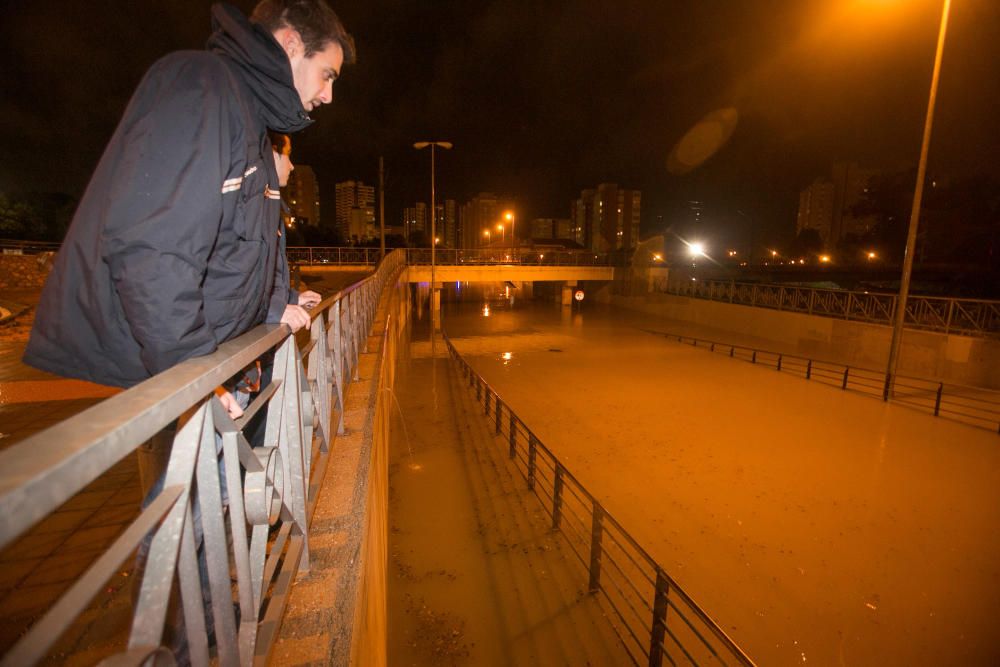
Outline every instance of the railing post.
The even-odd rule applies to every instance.
[[[536,460],[537,450],[537,440],[533,433],[529,434],[528,457],[528,475],[527,473],[528,488],[533,490],[535,483]]]
[[[662,667],[663,661],[663,646],[666,630],[666,618],[668,602],[669,584],[661,569],[657,567],[657,572],[653,608],[653,619],[651,632],[649,656],[649,667]]]
[[[495,413],[495,433],[499,435],[502,430],[501,425],[502,405],[503,405],[497,394],[494,401]]]
[[[513,412],[508,407],[509,419],[509,458],[513,460],[516,456],[516,445],[517,427],[516,418]]]
[[[477,379],[476,386],[476,392],[477,402],[483,400],[482,393],[482,384]],[[488,397],[486,401],[488,403]]]
[[[812,314],[814,306],[815,298],[816,294],[816,290],[811,288],[809,293],[808,314]]]
[[[934,411],[934,416],[939,416],[941,402],[942,398],[943,388],[943,382],[940,382],[937,390]]]
[[[490,391],[488,387],[485,388],[484,405],[484,415],[489,416],[490,395],[491,397]]]
[[[734,357],[734,350],[735,350],[734,346],[731,346],[729,355],[731,358]]]
[[[842,389],[846,390],[848,384],[849,370],[849,366],[845,366],[844,375],[843,373]]]
[[[715,344],[713,341],[710,346],[710,352],[714,352],[715,350]]]
[[[592,511],[592,533],[591,537],[589,591],[593,593],[600,589],[601,561],[602,546],[603,520],[604,511],[602,507],[598,502],[594,501]]]
[[[783,355],[781,354],[780,353],[777,362],[777,371],[781,372],[782,368],[782,365]]]
[[[949,333],[950,331],[953,314],[955,303],[955,298],[949,298],[948,303],[948,308],[946,320],[945,325],[945,333]]]
[[[752,353],[752,363],[756,364],[757,351],[755,348]]]
[[[812,361],[812,359],[807,360],[806,378],[807,380],[811,379]]]
[[[557,462],[555,469],[555,477],[553,487],[553,501],[552,524],[553,530],[559,530],[561,523],[561,515],[562,495],[564,470],[561,464]]]

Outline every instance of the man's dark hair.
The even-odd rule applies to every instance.
[[[290,27],[300,33],[305,49],[305,57],[311,57],[316,53],[324,50],[330,42],[336,42],[343,50],[345,65],[355,62],[356,54],[354,40],[346,30],[334,11],[322,0],[260,0],[249,19],[253,22],[259,24],[272,33],[283,27]]]

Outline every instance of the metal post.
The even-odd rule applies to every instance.
[[[757,351],[755,348],[752,353],[752,363],[756,364]]]
[[[561,463],[556,462],[555,475],[553,489],[553,501],[552,524],[553,531],[560,529],[561,519],[562,491],[563,485],[563,477],[564,471]]]
[[[498,396],[495,396],[495,433],[500,434],[502,430],[501,425],[502,403]]]
[[[809,359],[807,363],[806,378],[807,380],[811,379],[812,363],[813,363],[811,359]]]
[[[516,418],[513,412],[508,409],[509,415],[509,458],[513,460],[516,456],[516,441],[517,431]]]
[[[487,387],[485,391],[484,408],[484,415],[489,416],[490,392]]]
[[[534,434],[529,434],[528,457],[528,489],[534,489],[535,481],[537,446],[537,441]]]
[[[849,370],[849,366],[845,366],[844,375],[843,373],[842,389],[846,390],[848,383]]]
[[[907,238],[904,254],[903,270],[895,315],[886,374],[886,385],[884,391],[884,399],[888,401],[896,373],[903,329],[915,248],[926,169],[938,85],[951,1],[944,0],[926,117]]]
[[[780,354],[779,355],[777,363],[777,371],[781,372],[782,368],[782,362],[783,356],[784,355]]]
[[[385,210],[384,181],[384,159],[380,155],[379,162],[379,201],[380,223],[380,260],[384,258],[386,249],[385,242],[385,218],[384,214]]]
[[[601,505],[596,500],[593,504],[592,515],[592,528],[590,558],[589,587],[590,592],[597,592],[600,588],[601,562],[602,545],[603,523],[602,525],[604,511]]]
[[[936,393],[936,397],[934,411],[934,416],[939,416],[940,408],[942,399],[943,387],[943,383],[944,382],[940,383]]]
[[[657,567],[657,574],[655,588],[649,656],[649,667],[662,667],[663,661],[663,646],[666,630],[666,618],[668,603],[669,583],[661,569]]]

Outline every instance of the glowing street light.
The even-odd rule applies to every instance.
[[[831,261],[831,257],[828,255],[824,254],[819,256],[819,261],[822,263],[828,263]]]
[[[873,251],[869,251],[866,255],[867,259],[870,261],[877,259],[877,254]]]
[[[515,234],[516,230],[516,221],[514,213],[511,211],[506,211],[504,215],[504,219],[510,223],[512,232],[512,254],[516,255],[516,238]]]
[[[688,253],[693,257],[698,257],[705,256],[705,247],[703,243],[699,242],[695,242],[688,244]]]

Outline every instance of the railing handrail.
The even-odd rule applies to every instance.
[[[758,363],[759,355],[769,355],[784,361],[793,360],[806,363],[810,368],[819,363],[831,367],[823,370],[849,371],[843,389],[851,389],[850,372],[868,374],[867,379],[878,378],[881,384],[879,391],[884,401],[894,401],[894,393],[885,389],[888,384],[885,370],[879,370],[827,359],[799,355],[750,346],[650,329],[643,329],[647,332],[683,342],[690,341],[696,348],[701,344],[707,346],[713,352],[726,349],[743,351],[752,353],[752,363]],[[946,394],[945,390],[951,390],[948,394],[957,394],[962,391],[979,393],[991,398],[965,398],[980,403],[995,406],[994,410],[981,409],[992,414],[994,418],[967,416],[978,421],[956,420],[968,425],[982,426],[981,421],[996,425],[1000,434],[1000,391],[992,388],[951,382],[913,375],[896,374],[894,380],[895,384],[904,388],[914,388],[918,386],[913,384],[906,385],[906,381],[921,383],[928,389],[934,387],[938,389],[936,416],[941,416],[939,409]],[[908,407],[917,407],[913,403],[896,401]],[[875,395],[869,391],[866,395]]]
[[[829,317],[880,324],[890,324],[896,307],[897,294],[873,290],[851,290],[770,283],[738,282],[734,280],[693,279],[668,282],[663,288],[664,292],[675,295]],[[907,328],[958,334],[993,336],[1000,334],[1000,300],[918,295],[911,295],[908,300],[906,324]],[[831,302],[839,307],[830,309]]]
[[[700,607],[649,553],[569,470],[559,459],[516,414],[509,404],[504,403],[511,424],[519,424],[518,433],[523,429],[532,444],[546,454],[560,471],[561,476],[572,481],[582,494],[596,507],[600,507],[601,520],[610,522],[635,550],[638,556],[655,572],[669,583],[669,590],[679,595],[704,624],[741,664],[750,667],[756,664],[706,611]],[[445,332],[441,331],[449,353],[475,381],[478,387],[485,388],[486,408],[488,413],[490,393],[496,398],[495,411],[497,434],[501,433],[501,400],[499,395],[480,373],[473,368],[461,355]],[[655,629],[650,628],[651,639]],[[512,448],[515,436],[511,435]],[[513,449],[510,457],[514,458]]]
[[[33,663],[41,659],[108,579],[147,533],[152,541],[132,624],[129,647],[157,645],[162,639],[171,580],[179,577],[185,621],[199,644],[189,644],[192,662],[207,662],[208,652],[198,585],[210,585],[220,664],[248,663],[269,650],[275,634],[265,629],[280,623],[289,583],[299,568],[309,569],[308,526],[334,433],[343,431],[345,385],[354,378],[384,289],[405,265],[404,253],[388,253],[375,272],[324,300],[311,314],[310,342],[301,351],[287,325],[265,324],[219,346],[215,353],[187,360],[0,452],[0,548],[5,547],[183,414],[190,415],[174,437],[163,489],[114,542],[0,660],[3,665]],[[272,348],[276,350],[273,381],[248,407],[243,419],[231,421],[213,391]],[[282,409],[267,412],[265,445],[252,450],[242,433],[246,420],[277,396]],[[191,505],[196,494],[201,504],[201,539],[208,561],[207,582],[194,559]],[[240,619],[238,639],[233,628],[233,602],[228,570],[231,557],[237,566]],[[219,478],[224,463],[229,496],[230,528],[225,528]],[[265,550],[270,526],[282,522],[273,549]],[[272,594],[267,584],[277,575]],[[281,518],[271,499],[276,497]]]

